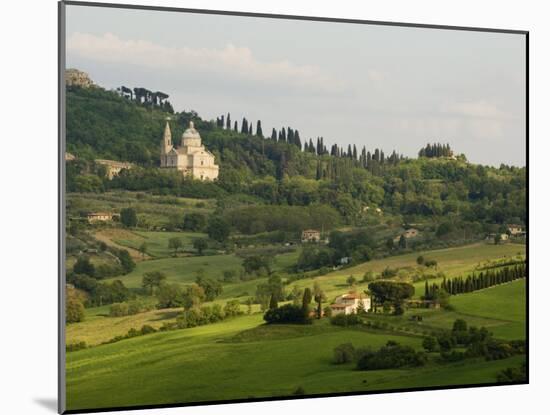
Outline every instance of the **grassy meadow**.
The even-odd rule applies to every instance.
[[[123,340],[112,344],[99,344],[146,324],[158,329],[166,322],[173,322],[181,309],[153,310],[126,317],[108,317],[109,306],[87,309],[86,321],[67,326],[67,343],[85,341],[89,348],[67,354],[67,392],[69,409],[155,404],[292,395],[300,387],[308,394],[377,390],[494,382],[499,371],[522,364],[523,356],[518,356],[496,361],[473,359],[452,363],[440,363],[435,355],[429,357],[428,364],[420,368],[378,370],[365,372],[354,370],[353,364],[336,365],[332,363],[333,349],[340,344],[350,342],[357,347],[379,348],[391,339],[421,351],[423,336],[433,330],[449,329],[457,318],[464,319],[470,325],[487,327],[498,338],[512,340],[525,338],[525,279],[471,293],[451,297],[452,310],[434,309],[410,309],[403,316],[375,315],[368,318],[386,322],[387,329],[378,330],[361,327],[340,327],[331,325],[327,319],[315,320],[313,324],[305,326],[281,325],[265,325],[258,305],[254,305],[252,313],[204,326],[156,333]],[[311,287],[313,281],[319,282],[327,294],[327,305],[337,295],[347,291],[346,278],[353,275],[359,280],[366,271],[382,272],[386,267],[414,267],[419,254],[438,260],[438,270],[449,276],[463,275],[487,260],[501,259],[525,253],[525,246],[512,244],[496,245],[480,244],[403,255],[376,260],[313,278],[296,281],[286,287]],[[165,257],[140,261],[132,273],[119,278],[130,288],[140,288],[143,273],[154,270],[166,273],[169,282],[188,284],[194,281],[197,271],[201,268],[207,276],[220,277],[224,269],[241,267],[242,259],[232,254],[228,255]],[[223,294],[214,301],[221,304],[231,299],[254,295],[255,287],[265,279],[223,284]],[[151,254],[165,255],[161,246],[171,233],[149,232],[134,232],[136,240],[118,239],[116,243],[129,245],[144,237],[158,244],[158,250],[152,250]],[[274,268],[283,269],[297,260],[297,251],[278,255],[275,259]],[[411,314],[423,315],[422,322],[410,321]],[[424,282],[416,284],[417,296],[421,295]],[[357,283],[356,290],[366,289],[366,283]]]
[[[423,368],[361,372],[354,370],[352,365],[334,365],[331,360],[334,347],[344,342],[350,342],[357,346],[382,347],[389,339],[420,349],[422,337],[371,332],[359,329],[337,327],[329,324],[326,320],[316,321],[310,326],[263,326],[261,313],[206,326],[144,336],[67,354],[67,372],[68,408],[73,409],[96,407],[125,406],[163,403],[196,402],[208,400],[279,396],[290,396],[299,386],[308,394],[373,390],[468,383],[493,383],[497,372],[522,361],[516,357],[492,362],[476,360],[446,365],[431,362]]]
[[[489,259],[494,260],[525,254],[525,245],[517,244],[509,244],[495,245],[480,242],[475,244],[438,250],[424,251],[384,258],[363,263],[359,265],[335,271],[315,278],[315,281],[319,282],[328,296],[337,296],[347,289],[346,279],[351,275],[359,281],[355,288],[359,290],[367,289],[368,283],[359,282],[368,270],[379,274],[387,268],[404,268],[413,269],[417,267],[416,259],[421,255],[427,258],[437,260],[438,266],[433,272],[443,272],[448,277],[452,277],[464,275],[474,270],[477,265],[482,263]],[[415,288],[415,297],[419,298],[424,292],[424,280],[413,284]],[[311,285],[311,280],[302,280],[292,284],[303,287]],[[440,283],[442,278],[429,279],[430,283]]]

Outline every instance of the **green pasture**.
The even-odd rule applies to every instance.
[[[143,261],[136,264],[136,268],[129,274],[114,278],[121,280],[129,288],[137,288],[141,287],[142,278],[144,273],[155,271],[163,272],[167,278],[167,282],[187,284],[194,282],[199,270],[203,270],[206,277],[218,279],[222,277],[224,269],[238,269],[241,267],[242,259],[234,255],[210,255],[205,256],[173,257]]]
[[[317,321],[312,326],[261,326],[261,314],[233,318],[221,323],[195,328],[153,334],[67,354],[67,403],[69,409],[203,401],[208,400],[291,395],[299,386],[308,394],[384,389],[397,387],[438,386],[449,384],[494,382],[497,371],[507,367],[520,365],[521,359],[517,358],[494,362],[468,361],[452,365],[444,365],[431,362],[424,368],[361,372],[354,370],[353,364],[335,365],[331,362],[334,347],[345,342],[351,342],[356,346],[370,346],[377,349],[391,339],[420,349],[421,337],[416,337],[370,332],[362,329],[335,327],[329,324],[327,320]]]
[[[498,259],[515,256],[519,253],[525,254],[525,246],[518,244],[505,244],[499,245],[480,243],[466,246],[419,252],[370,261],[352,267],[334,271],[314,279],[321,285],[330,300],[350,289],[346,282],[347,278],[352,274],[358,282],[354,289],[361,291],[367,289],[368,284],[359,282],[367,271],[372,271],[378,274],[387,268],[401,268],[408,267],[412,269],[417,267],[416,259],[421,255],[429,259],[435,259],[438,263],[438,267],[429,271],[434,273],[442,271],[447,277],[464,276],[475,269],[477,265],[489,259]],[[414,284],[415,288],[415,298],[423,295],[425,282],[421,281]],[[313,279],[305,279],[290,284],[302,288],[313,285]],[[430,283],[441,282],[440,278],[428,280]]]
[[[168,257],[174,255],[174,250],[169,248],[169,240],[173,238],[179,238],[182,242],[183,247],[178,250],[181,251],[196,251],[193,247],[193,241],[198,238],[207,238],[206,234],[189,232],[167,232],[145,231],[136,231],[132,232],[137,236],[136,238],[126,239],[114,239],[115,243],[135,249],[139,249],[142,244],[146,242],[146,253],[150,256],[156,258]]]

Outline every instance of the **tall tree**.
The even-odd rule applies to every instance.
[[[314,299],[317,305],[316,314],[317,314],[317,318],[320,319],[322,315],[322,302],[326,300],[326,296],[324,292],[321,288],[318,282],[315,282],[314,285],[313,291]]]
[[[259,119],[257,122],[256,131],[256,135],[260,137],[263,137],[263,133],[261,125],[261,121]]]
[[[181,239],[177,237],[173,237],[168,240],[168,248],[174,250],[174,254],[172,255],[176,256],[178,251],[183,245],[182,241]]]

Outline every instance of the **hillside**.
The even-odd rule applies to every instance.
[[[470,223],[483,224],[525,223],[526,215],[525,191],[526,187],[525,168],[503,166],[496,168],[470,164],[462,159],[436,158],[402,159],[394,152],[391,157],[385,157],[383,151],[376,149],[372,152],[358,151],[348,146],[348,152],[338,148],[327,151],[321,141],[315,149],[308,144],[298,146],[295,139],[281,139],[281,135],[267,138],[224,128],[218,121],[204,121],[195,112],[169,113],[153,107],[146,107],[103,89],[70,87],[67,92],[67,150],[77,156],[77,160],[69,163],[67,173],[68,191],[100,192],[112,189],[124,189],[182,196],[223,198],[231,194],[234,202],[302,206],[325,204],[337,210],[344,223],[358,224],[362,221],[366,207],[380,207],[387,214],[404,215],[401,221],[412,223],[422,221],[421,217],[446,217],[458,224],[459,231],[487,232]],[[171,117],[172,137],[179,137],[190,120],[194,121],[208,149],[213,152],[220,167],[220,177],[217,183],[201,183],[183,179],[180,175],[158,170],[159,144],[166,117]],[[91,161],[98,158],[135,162],[139,167],[110,181],[105,178],[102,169]]]

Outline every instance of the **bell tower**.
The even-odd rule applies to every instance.
[[[162,142],[161,140],[160,157],[160,163],[161,167],[168,167],[168,156],[167,154],[171,151],[173,147],[172,142],[171,132],[169,124],[170,117],[167,117]]]
[[[169,124],[169,118],[167,118],[165,127],[164,132],[163,139],[161,145],[161,154],[167,154],[172,148],[172,143],[171,130]]]

